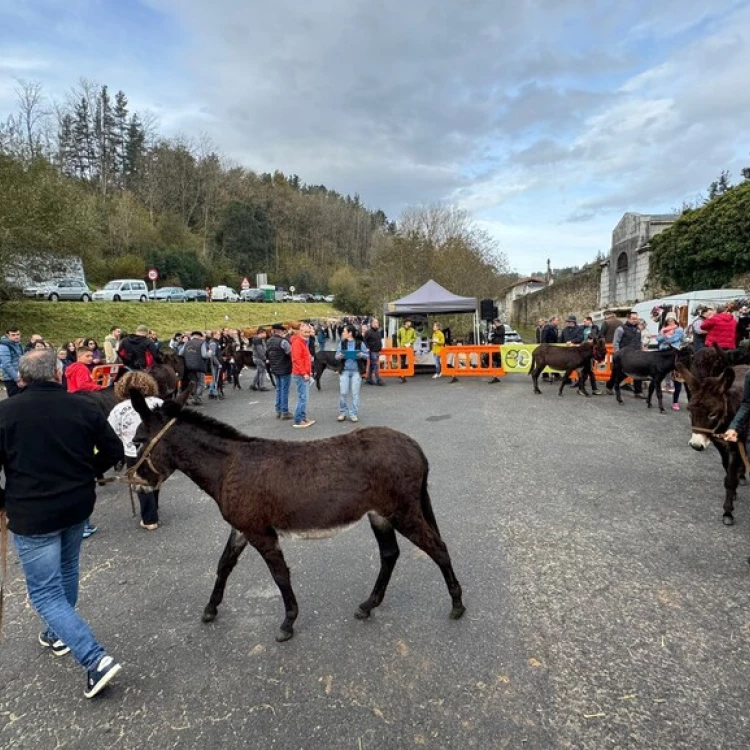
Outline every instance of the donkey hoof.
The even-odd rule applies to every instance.
[[[371,615],[371,611],[363,609],[360,605],[354,613],[355,618],[362,620],[368,619]]]
[[[217,613],[217,609],[212,609],[206,608],[202,615],[202,622],[206,623],[214,621],[216,617]]]
[[[723,517],[723,524],[726,526],[731,526],[735,524],[735,520],[731,514],[725,514]]]
[[[458,606],[454,606],[450,613],[450,619],[456,620],[461,618],[465,612],[465,606],[461,605]]]
[[[276,637],[276,641],[281,643],[290,640],[294,634],[292,630],[285,630],[281,629]]]

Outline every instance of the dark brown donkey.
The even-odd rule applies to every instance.
[[[585,382],[588,377],[592,367],[592,359],[598,362],[603,361],[606,356],[606,345],[604,339],[600,337],[593,341],[588,341],[580,345],[564,346],[549,344],[540,344],[533,351],[530,373],[533,381],[534,393],[541,394],[538,384],[539,376],[546,367],[564,372],[558,395],[562,397],[564,387],[572,372],[584,368],[578,380],[578,391],[580,395],[590,396],[585,387]]]
[[[748,431],[747,424],[743,427],[736,442],[727,442],[722,437],[737,412],[742,400],[744,379],[750,367],[742,366],[727,369],[718,377],[709,377],[699,380],[685,367],[678,363],[676,371],[691,389],[691,397],[689,405],[693,433],[688,444],[695,450],[702,451],[713,443],[720,454],[725,473],[724,483],[725,495],[723,521],[724,525],[734,525],[733,511],[738,487],[745,475],[746,470],[740,450],[740,446],[745,444]]]
[[[279,533],[333,531],[352,524],[367,515],[380,550],[381,569],[370,597],[358,607],[355,616],[364,619],[382,602],[399,553],[395,530],[432,557],[444,576],[453,604],[450,617],[458,620],[463,614],[462,592],[435,520],[427,487],[428,461],[418,444],[407,435],[384,427],[370,427],[322,440],[291,442],[248,436],[223,423],[183,407],[185,394],[152,412],[139,392],[131,391],[132,404],[143,419],[134,441],[139,447],[138,478],[156,485],[179,469],[217,502],[222,515],[233,528],[218,565],[214,589],[202,615],[204,623],[215,619],[229,575],[248,542],[261,554],[280,590],[286,611],[277,641],[290,639],[299,610],[278,538]],[[253,467],[251,482],[246,467]]]

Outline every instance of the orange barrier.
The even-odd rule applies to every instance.
[[[611,378],[612,372],[612,361],[614,354],[613,344],[606,344],[607,354],[603,362],[598,362],[592,361],[593,369],[596,381],[605,382]],[[624,383],[632,383],[633,379],[629,377],[622,381]]]
[[[505,376],[506,372],[501,365],[501,347],[496,345],[467,345],[463,346],[445,346],[440,354],[442,375],[452,377],[454,381],[460,377],[484,377],[497,378]]]
[[[92,371],[92,379],[98,386],[107,387],[111,385],[115,377],[123,365],[119,364],[107,364],[96,366]]]
[[[414,352],[412,348],[408,347],[400,348],[383,348],[379,355],[379,373],[381,377],[409,377],[413,376],[415,371]]]

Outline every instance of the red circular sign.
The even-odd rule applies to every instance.
[[[158,278],[158,270],[153,268],[148,271],[148,279],[152,281],[156,281]]]

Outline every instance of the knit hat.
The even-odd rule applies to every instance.
[[[677,317],[675,313],[673,312],[668,312],[665,318],[665,321],[677,321]]]
[[[570,322],[577,323],[577,318],[573,315],[572,315],[567,318],[566,322]]]

